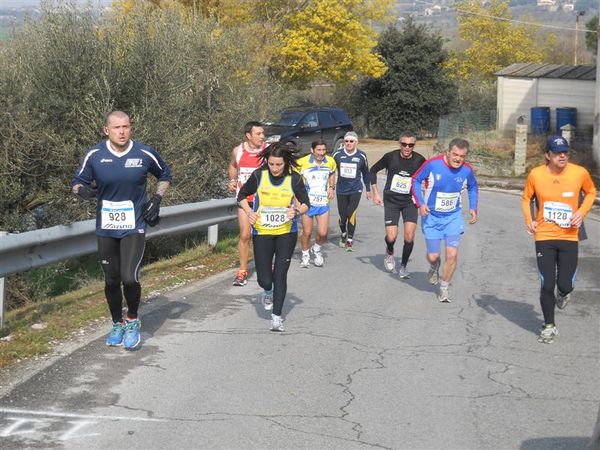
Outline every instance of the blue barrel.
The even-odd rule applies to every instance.
[[[550,107],[531,107],[531,125],[532,133],[537,135],[549,133],[550,129]]]
[[[564,107],[560,108],[556,108],[556,133],[560,135],[561,127],[569,124],[576,128],[577,124],[577,109],[573,107]]]

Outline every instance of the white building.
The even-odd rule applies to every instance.
[[[577,109],[576,117],[577,129],[584,131],[592,129],[594,124],[596,73],[596,66],[574,66],[550,64],[518,63],[501,70],[495,74],[498,78],[497,89],[497,130],[502,133],[515,131],[518,116],[524,116],[531,129],[531,107],[549,107],[551,111],[550,122],[550,131],[555,133],[556,115],[556,108],[573,107]]]

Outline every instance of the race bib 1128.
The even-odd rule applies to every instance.
[[[549,222],[553,222],[562,228],[571,228],[571,219],[573,212],[571,206],[565,203],[559,202],[554,202],[548,201],[544,202],[543,211],[543,216],[545,221]]]

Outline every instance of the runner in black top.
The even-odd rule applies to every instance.
[[[386,246],[386,256],[384,262],[386,270],[393,272],[395,268],[394,246],[398,233],[398,224],[401,213],[404,224],[404,243],[400,268],[398,272],[400,278],[407,279],[410,275],[406,268],[413,246],[418,214],[411,192],[412,176],[426,160],[422,155],[413,151],[416,141],[416,136],[410,132],[403,132],[399,138],[400,148],[387,153],[371,167],[370,172],[374,203],[378,205],[384,205],[384,212],[386,232],[385,240]],[[377,188],[377,172],[383,169],[387,169],[387,177],[384,189],[383,202]]]

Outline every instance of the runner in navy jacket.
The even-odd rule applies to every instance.
[[[98,199],[96,219],[96,229],[99,257],[105,276],[105,293],[113,321],[113,325],[106,342],[110,346],[124,345],[127,350],[136,347],[140,341],[138,311],[141,295],[141,286],[139,282],[139,272],[144,251],[146,225],[158,225],[161,198],[168,189],[172,177],[170,169],[154,149],[131,139],[132,130],[129,116],[121,111],[114,111],[107,115],[104,129],[107,139],[88,150],[72,182],[72,191],[85,200]],[[156,193],[148,202],[146,189],[148,173],[154,175],[158,180]],[[124,295],[128,308],[126,322],[122,319],[122,299]]]

